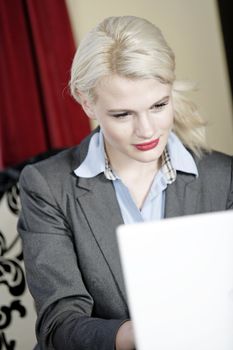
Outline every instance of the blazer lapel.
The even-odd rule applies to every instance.
[[[199,180],[194,175],[179,173],[177,173],[177,177],[175,182],[168,186],[166,193],[165,208],[165,216],[166,218],[179,216],[196,214],[198,212],[200,195]]]
[[[100,174],[94,178],[79,178],[77,182],[77,200],[82,209],[85,214],[89,224],[89,226],[104,257],[113,275],[114,279],[123,298],[126,303],[126,293],[124,283],[117,242],[115,228],[123,223],[123,221],[112,183],[105,178],[104,174]]]

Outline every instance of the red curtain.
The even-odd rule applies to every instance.
[[[67,87],[72,59],[75,51],[75,47],[66,7],[65,0],[0,0],[0,169],[14,165],[47,150],[67,147],[79,143],[82,138],[89,133],[90,129],[88,120],[81,108],[70,96]]]

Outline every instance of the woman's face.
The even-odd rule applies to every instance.
[[[106,150],[111,163],[114,169],[114,164],[121,164],[121,166],[134,162],[149,163],[158,161],[167,143],[168,137],[173,124],[173,107],[171,93],[171,86],[163,84],[154,79],[145,79],[131,80],[115,75],[102,79],[96,88],[95,92],[97,97],[95,103],[90,103],[83,99],[83,105],[84,109],[90,118],[97,120],[103,132]]]

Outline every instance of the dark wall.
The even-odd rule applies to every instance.
[[[233,96],[233,46],[232,35],[233,31],[232,10],[232,2],[228,0],[217,0],[220,16],[225,47],[229,74],[231,86],[231,91]]]

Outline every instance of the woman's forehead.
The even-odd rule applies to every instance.
[[[131,79],[123,77],[116,75],[112,75],[102,78],[95,89],[95,91],[97,98],[103,101],[107,100],[111,100],[118,99],[118,101],[131,100],[135,101],[135,99],[162,99],[165,95],[169,95],[171,91],[171,85],[167,84],[163,84],[156,79]]]

